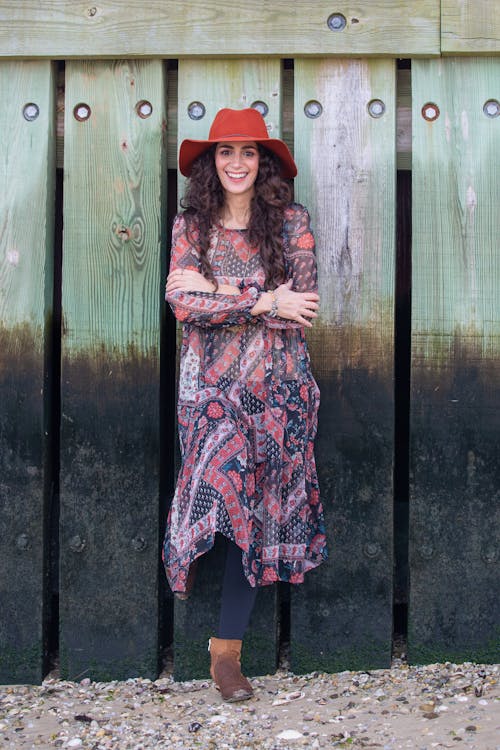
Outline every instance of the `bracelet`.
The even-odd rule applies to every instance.
[[[271,295],[272,299],[272,304],[271,309],[268,313],[270,317],[274,317],[273,318],[277,316],[278,306],[278,302],[275,295],[274,291],[268,289],[268,293]]]

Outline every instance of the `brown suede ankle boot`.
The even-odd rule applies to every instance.
[[[211,638],[209,642],[209,649],[211,657],[210,674],[219,689],[224,700],[228,702],[235,702],[247,699],[253,696],[253,689],[248,680],[242,675],[240,663],[242,640]]]

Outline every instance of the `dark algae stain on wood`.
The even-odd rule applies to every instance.
[[[500,365],[498,360],[480,362],[463,354],[444,367],[427,366],[414,373],[412,383],[412,446],[410,510],[410,579],[411,601],[409,625],[409,657],[413,663],[470,660],[487,663],[497,662],[500,655],[500,605],[498,595],[500,504]]]
[[[155,676],[158,664],[157,644],[158,530],[158,417],[159,387],[157,375],[158,353],[154,350],[144,356],[130,347],[126,355],[121,356],[102,347],[101,352],[64,359],[62,369],[63,391],[61,477],[61,633],[61,669],[65,676],[75,679],[81,673],[96,679],[123,678],[138,674]]]
[[[45,521],[50,489],[47,485],[46,437],[44,433],[43,395],[43,330],[34,330],[27,324],[8,329],[0,324],[0,537],[2,541],[0,548],[0,597],[2,604],[2,617],[0,621],[0,682],[40,682],[46,666],[46,640],[44,630],[47,600],[46,570],[47,544]]]

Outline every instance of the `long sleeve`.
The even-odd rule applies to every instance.
[[[315,254],[315,241],[310,222],[310,217],[306,208],[299,204],[293,204],[285,211],[284,232],[284,251],[287,279],[293,279],[292,290],[299,292],[317,292],[318,288],[316,255]],[[267,315],[262,316],[268,328],[303,328],[301,324],[293,321]]]
[[[240,295],[221,294],[216,292],[185,292],[179,290],[166,294],[165,298],[170,305],[177,320],[203,327],[220,327],[244,324],[250,322],[255,322],[255,318],[251,315],[251,311],[261,292],[258,285],[251,283],[240,285]],[[170,266],[170,271],[181,268],[200,270],[200,261],[196,244],[198,237],[196,228],[189,234],[185,217],[179,213],[174,222],[172,236],[172,250]]]

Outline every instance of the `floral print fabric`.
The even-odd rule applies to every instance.
[[[325,535],[313,449],[320,393],[312,374],[303,328],[295,322],[266,315],[252,316],[250,312],[264,288],[265,277],[258,249],[248,245],[246,231],[217,227],[211,232],[210,261],[218,282],[240,286],[240,295],[176,291],[166,296],[178,321],[183,321],[178,404],[178,423],[182,463],[167,523],[163,553],[167,577],[173,592],[184,592],[191,561],[211,548],[218,531],[241,547],[244,572],[251,585],[265,585],[279,580],[301,583],[305,572],[321,563],[327,556]],[[284,213],[284,250],[287,275],[296,291],[317,291],[317,277],[313,237],[307,210],[298,204],[291,204]],[[179,268],[200,269],[196,227],[188,229],[184,214],[179,214],[174,222],[170,271]]]

